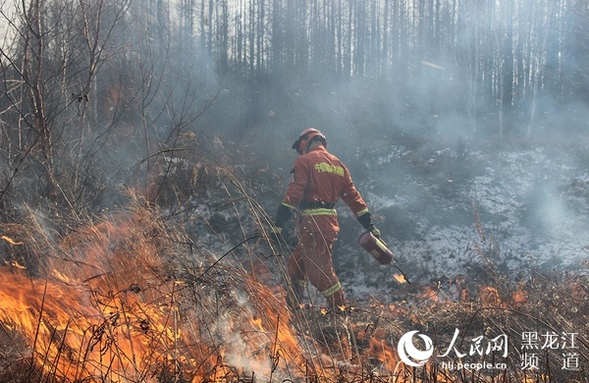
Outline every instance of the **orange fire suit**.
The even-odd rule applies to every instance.
[[[295,291],[301,291],[307,280],[324,295],[330,308],[345,305],[344,293],[334,270],[332,258],[332,248],[339,232],[337,213],[334,207],[341,198],[357,217],[368,212],[367,206],[362,197],[355,187],[347,167],[337,158],[320,145],[311,149],[308,153],[299,156],[295,161],[287,191],[277,213],[276,226],[282,228],[294,210],[298,212],[296,232],[298,237],[298,243],[288,261],[287,270]]]

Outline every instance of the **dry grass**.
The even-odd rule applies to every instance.
[[[208,242],[186,234],[183,228],[137,198],[134,208],[64,227],[33,213],[17,224],[5,225],[2,231],[17,244],[6,243],[12,263],[0,269],[2,284],[0,292],[0,381],[5,382],[315,382],[422,382],[560,382],[586,382],[589,374],[587,335],[589,331],[589,278],[583,273],[556,276],[538,274],[519,284],[504,277],[493,261],[496,249],[482,230],[477,250],[488,263],[487,276],[477,283],[455,279],[444,285],[412,285],[397,304],[384,304],[374,300],[334,314],[316,306],[307,306],[292,314],[285,308],[284,258],[263,256],[281,252],[271,246],[263,230],[231,245],[222,253],[214,253],[202,245]],[[395,347],[403,334],[416,330],[432,338],[436,352],[424,367],[413,368],[400,361]],[[538,369],[522,369],[522,333],[536,333],[541,337],[553,334],[563,343],[562,334],[577,333],[574,349],[538,347]],[[239,198],[240,184],[232,178],[233,189],[224,189],[231,200],[246,204],[261,229],[268,219],[251,198]],[[507,369],[451,370],[441,362],[461,362],[455,352],[467,354],[461,360],[472,362],[505,363]],[[498,351],[476,353],[477,337],[483,345],[503,333],[509,341],[509,353],[504,359]],[[562,368],[564,352],[575,352],[579,362],[573,372]],[[455,348],[448,358],[436,357],[448,349],[455,334]]]

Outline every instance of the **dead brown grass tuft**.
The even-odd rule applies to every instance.
[[[264,258],[270,248],[264,234],[251,236],[228,247],[225,254],[212,253],[139,198],[131,210],[107,214],[86,223],[58,229],[51,221],[34,213],[20,223],[3,229],[21,244],[13,249],[12,261],[0,269],[2,284],[0,304],[0,382],[269,382],[419,382],[423,383],[452,382],[586,382],[589,374],[587,335],[589,331],[589,277],[582,273],[555,276],[536,273],[529,280],[516,283],[502,277],[495,267],[481,286],[459,278],[445,285],[413,285],[401,302],[386,304],[373,300],[334,313],[310,304],[294,314],[286,309],[282,257]],[[425,367],[410,367],[400,359],[396,346],[403,335],[414,330],[431,338],[435,348]],[[505,369],[449,369],[448,362],[504,363]],[[538,349],[528,349],[525,336],[538,335]],[[507,356],[499,346],[502,340],[508,341]],[[480,246],[481,252],[496,248],[492,246]],[[415,347],[423,347],[416,337]],[[239,248],[240,258],[232,256]]]

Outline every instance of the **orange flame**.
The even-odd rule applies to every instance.
[[[245,285],[237,287],[244,290],[227,292],[235,300],[220,307],[216,297],[206,293],[207,284],[191,283],[190,270],[183,271],[179,264],[169,263],[180,253],[174,253],[174,241],[166,241],[165,229],[141,217],[119,218],[84,228],[48,250],[60,255],[50,258],[49,272],[40,279],[31,278],[25,270],[12,267],[0,268],[0,277],[3,287],[0,291],[0,321],[7,329],[31,346],[29,356],[48,375],[70,382],[87,380],[156,382],[163,373],[181,374],[184,380],[195,381],[224,379],[238,371],[256,371],[256,376],[263,380],[279,374],[290,377],[302,375],[301,370],[292,372],[292,366],[304,366],[303,351],[295,334],[289,326],[289,312],[268,288],[252,280],[240,268],[231,271],[232,278],[240,279]],[[177,271],[189,274],[183,280],[173,276]],[[170,251],[166,258],[160,256]]]
[[[324,382],[341,380],[344,369],[350,375],[362,373],[364,360],[377,361],[382,372],[398,383],[411,381],[408,370],[398,358],[391,336],[375,320],[369,324],[347,320],[356,313],[353,308],[341,307],[334,311],[337,323],[335,336],[316,336],[307,328],[299,332],[292,326],[291,315],[284,301],[285,290],[268,285],[273,275],[260,264],[253,264],[254,273],[250,275],[238,266],[219,262],[213,270],[198,265],[182,246],[183,242],[149,216],[133,215],[129,217],[119,217],[80,229],[44,250],[49,253],[47,271],[35,279],[19,264],[0,268],[0,325],[17,339],[25,341],[27,346],[18,351],[36,365],[46,377],[53,376],[65,382],[94,381],[128,381],[159,382],[163,381],[212,382],[240,381],[243,376],[255,376],[257,381],[303,381]],[[469,298],[465,281],[456,279],[445,284],[430,285],[416,291],[424,305],[441,305],[448,302],[463,302]],[[374,318],[399,317],[416,324],[422,320],[406,301],[383,305],[374,300],[368,309],[375,313]],[[474,299],[484,305],[524,304],[529,299],[522,287],[503,302],[498,289],[484,285]],[[333,313],[312,307],[306,311],[316,311],[313,326],[325,325]],[[580,285],[571,293],[581,299],[585,296],[584,286]],[[212,260],[204,256],[199,262],[209,266]],[[436,374],[435,368],[425,365],[423,370]],[[439,375],[438,381],[450,381]],[[172,373],[176,379],[163,377]]]
[[[368,354],[372,356],[382,363],[386,369],[390,373],[394,372],[397,367],[399,361],[394,350],[390,344],[379,337],[372,337],[369,342],[370,348]]]
[[[14,246],[19,246],[23,244],[23,242],[17,242],[15,241],[11,238],[7,236],[3,235],[0,238],[4,240],[8,243]]]
[[[404,275],[400,274],[394,274],[393,276],[394,278],[397,282],[402,284],[407,283],[407,280]]]
[[[500,297],[499,291],[495,287],[487,286],[482,286],[479,291],[479,299],[483,305],[500,307],[503,303]]]

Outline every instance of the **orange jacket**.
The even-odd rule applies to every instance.
[[[284,198],[282,204],[292,209],[297,208],[301,210],[301,220],[298,227],[301,227],[301,222],[312,221],[314,226],[304,225],[307,230],[317,229],[321,231],[325,230],[340,231],[334,206],[341,198],[351,210],[356,217],[368,211],[366,204],[353,182],[348,169],[338,158],[330,153],[323,146],[319,146],[314,148],[307,153],[300,156],[295,160],[294,167],[291,173],[291,179]]]

